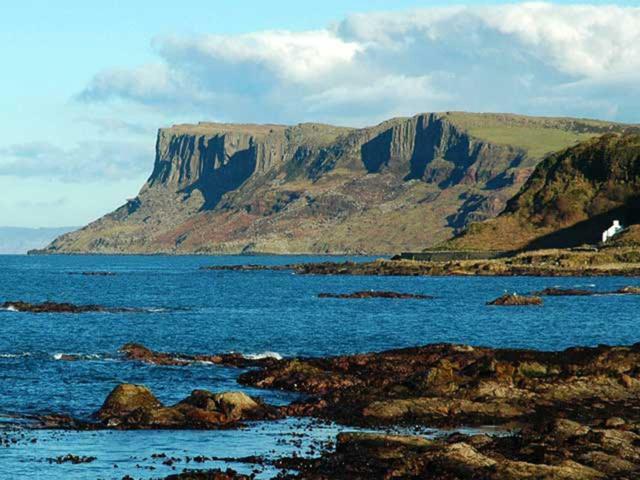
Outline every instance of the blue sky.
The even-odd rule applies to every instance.
[[[321,121],[353,125],[371,124],[391,116],[434,110],[457,109],[597,117],[639,123],[640,15],[633,2],[555,2],[550,5],[472,1],[460,2],[377,1],[373,0],[304,2],[284,1],[108,1],[94,2],[63,0],[57,2],[26,0],[3,6],[0,18],[0,45],[4,66],[0,80],[1,132],[0,142],[0,225],[31,226],[81,225],[109,211],[136,194],[151,170],[156,128],[174,123],[204,120],[275,122]]]

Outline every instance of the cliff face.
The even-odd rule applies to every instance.
[[[540,157],[531,150],[544,151],[546,138],[568,145],[604,130],[624,127],[599,122],[540,119],[512,116],[451,113],[447,114],[425,114],[391,120],[371,128],[353,129],[314,124],[303,124],[289,127],[278,125],[232,125],[205,123],[176,126],[158,131],[154,170],[137,197],[122,207],[82,229],[58,238],[44,252],[49,253],[79,252],[124,253],[173,252],[177,253],[236,252],[254,251],[279,253],[334,252],[383,253],[422,248],[440,242],[471,222],[496,216],[527,178]],[[532,146],[528,135],[534,131],[540,140]]]
[[[508,202],[504,212],[497,218],[471,227],[468,231],[447,244],[456,248],[486,248],[487,243],[498,249],[570,247],[600,241],[602,232],[612,224],[613,220],[619,220],[627,226],[640,223],[640,134],[617,135],[609,134],[583,143],[550,156],[540,163],[518,194]],[[630,239],[630,234],[621,237]]]

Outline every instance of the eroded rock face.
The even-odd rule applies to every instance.
[[[148,388],[140,385],[120,384],[111,392],[100,409],[95,415],[104,427],[124,429],[176,428],[181,429],[209,429],[226,428],[239,424],[240,421],[273,419],[279,416],[275,408],[267,406],[241,392],[228,392],[215,394],[204,390],[194,390],[190,396],[173,406],[164,406],[151,392]]]

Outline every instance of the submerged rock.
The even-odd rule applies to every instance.
[[[41,303],[33,303],[21,301],[6,301],[0,305],[0,310],[5,310],[17,312],[34,313],[71,313],[76,314],[97,312],[108,313],[138,313],[146,311],[139,308],[115,307],[108,307],[96,304],[80,305],[65,302],[61,303],[49,301]]]
[[[537,296],[523,296],[515,294],[506,294],[494,300],[487,303],[487,305],[500,306],[539,306],[543,304],[543,302],[541,298]]]
[[[533,293],[533,295],[540,296],[589,296],[596,295],[598,292],[592,290],[576,289],[569,288],[567,289],[553,287],[551,288],[547,288],[543,290]]]
[[[240,474],[234,470],[228,469],[224,471],[217,469],[213,470],[203,471],[194,470],[188,471],[178,474],[173,474],[168,476],[163,480],[250,480],[255,477]]]
[[[60,303],[48,301],[41,303],[32,303],[21,301],[8,301],[0,305],[0,309],[10,310],[11,311],[35,313],[76,313],[99,312],[105,312],[110,310],[100,305],[77,305],[69,303]]]
[[[84,271],[82,272],[68,272],[69,275],[73,275],[92,276],[115,276],[116,274],[115,272],[105,271]]]
[[[323,293],[318,294],[319,298],[356,299],[382,298],[387,299],[431,299],[434,297],[426,295],[406,293],[402,293],[390,291],[359,291],[345,294]]]

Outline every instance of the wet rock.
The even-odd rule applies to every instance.
[[[0,310],[6,310],[19,312],[36,313],[69,313],[76,314],[96,312],[119,313],[129,313],[142,312],[143,309],[122,307],[108,307],[94,304],[82,305],[78,305],[64,302],[62,303],[48,301],[41,303],[33,303],[21,301],[7,301],[0,305]]]
[[[104,312],[109,310],[104,307],[99,305],[77,305],[69,303],[46,302],[40,303],[32,303],[20,301],[8,301],[0,305],[0,309],[22,312],[37,313],[76,313],[99,312]]]
[[[194,470],[168,476],[163,480],[251,480],[252,477],[240,474],[230,468],[225,471],[215,469],[217,470],[200,471]]]
[[[274,419],[280,417],[277,409],[263,404],[241,392],[228,392],[215,394],[204,390],[194,390],[190,396],[173,406],[164,406],[152,393],[148,388],[140,385],[120,384],[111,392],[95,416],[105,428],[131,429],[173,428],[182,429],[205,429],[228,428],[247,420],[257,420]]]
[[[156,352],[140,344],[134,343],[128,343],[120,348],[120,351],[127,360],[137,361],[149,364],[171,366],[186,366],[201,363],[207,363],[237,367],[242,368],[271,365],[278,362],[278,359],[267,356],[260,358],[248,358],[238,353],[231,353],[208,355],[195,355],[176,353]]]
[[[632,286],[626,286],[616,291],[616,293],[621,294],[640,295],[640,287]]]
[[[290,270],[294,267],[287,265],[268,265],[246,264],[240,265],[224,265],[204,266],[200,267],[200,270],[218,271],[264,271],[266,270],[273,271]]]
[[[516,423],[525,424],[538,417],[560,416],[569,421],[580,421],[585,418],[600,419],[602,424],[611,417],[620,416],[632,407],[636,419],[640,420],[640,344],[629,347],[574,348],[559,352],[481,348],[456,345],[437,344],[423,347],[393,350],[387,352],[323,358],[307,358],[287,359],[243,373],[238,379],[241,384],[262,388],[289,390],[314,395],[282,409],[289,415],[316,416],[350,424],[381,425],[400,423],[450,426]]]
[[[105,422],[116,421],[125,417],[137,411],[151,411],[162,407],[161,403],[147,387],[141,385],[125,384],[121,384],[114,388],[108,396],[100,409],[96,414],[97,418]]]
[[[98,459],[94,456],[80,456],[72,454],[67,454],[67,455],[55,457],[56,458],[49,458],[47,462],[51,463],[61,464],[66,463],[77,464],[90,463]]]
[[[84,271],[82,272],[68,272],[69,275],[73,275],[92,276],[115,276],[116,274],[115,272],[105,271]]]
[[[356,299],[368,299],[373,298],[396,299],[432,299],[432,296],[417,294],[403,293],[388,291],[359,291],[345,294],[323,293],[318,294],[319,298]]]
[[[596,295],[598,292],[592,290],[576,289],[569,288],[565,289],[552,287],[553,288],[547,288],[543,290],[532,293],[537,296],[589,296]]]
[[[487,305],[500,306],[538,306],[544,304],[541,298],[537,296],[523,296],[515,294],[506,294],[494,300],[487,303]]]

